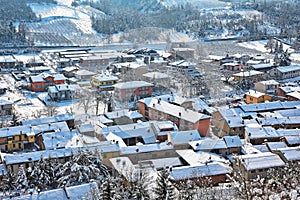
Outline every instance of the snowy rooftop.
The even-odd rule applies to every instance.
[[[257,98],[261,97],[265,95],[265,93],[260,92],[253,90],[248,90],[250,91],[246,92],[246,96],[247,95]]]
[[[172,132],[168,133],[168,141],[172,143],[173,145],[188,144],[188,142],[194,141],[196,140],[200,140],[201,138],[198,131],[196,130],[189,130],[187,131],[180,131]]]
[[[125,116],[126,116],[131,119],[138,119],[144,117],[141,114],[136,111],[130,111],[127,109],[122,109],[124,110],[119,110],[111,112],[107,112],[104,114],[107,118],[112,120],[118,118]]]
[[[287,96],[290,96],[299,100],[300,100],[300,92],[298,91],[293,91],[295,92],[288,93]]]
[[[267,86],[268,85],[279,85],[279,83],[277,81],[273,80],[269,80],[265,81],[262,81],[258,83],[262,83],[262,84]]]
[[[267,147],[273,152],[275,150],[282,148],[286,148],[287,146],[285,142],[266,142]]]
[[[34,126],[32,128],[33,131],[36,135],[40,133],[55,132],[66,132],[70,131],[68,126],[66,122],[64,121],[60,122],[57,122],[49,124],[42,124]]]
[[[7,63],[12,62],[16,62],[16,58],[15,60],[14,57],[9,55],[7,56],[0,56],[0,62]]]
[[[176,153],[184,160],[190,165],[192,166],[209,163],[216,162],[224,163],[228,163],[228,161],[224,158],[223,157],[213,153],[209,152],[200,151],[196,152],[190,149],[186,149],[182,150],[176,150]]]
[[[115,84],[114,85],[115,88],[122,89],[127,89],[136,88],[153,86],[153,84],[143,81],[130,81],[128,82],[122,82]]]
[[[199,111],[203,112],[204,110],[209,113],[211,114],[217,110],[217,109],[213,107],[209,107],[204,101],[199,98],[195,98],[194,101],[195,99],[195,103],[192,104],[194,109],[197,111]]]
[[[239,156],[238,157],[247,170],[266,169],[266,168],[279,167],[284,166],[285,164],[281,158],[276,154],[270,153],[271,152],[267,152],[263,153],[251,154]]]
[[[274,111],[274,114],[277,114],[283,117],[294,116],[300,116],[300,108],[296,108],[298,109],[294,109],[282,110]]]
[[[61,91],[74,91],[83,89],[78,85],[72,84],[71,85],[65,84],[60,84],[58,85],[48,87],[48,91],[50,91],[52,93],[57,93]]]
[[[79,135],[77,131],[76,130],[72,130],[74,131],[62,132],[46,133],[42,134],[43,142],[46,150],[51,149],[55,149],[64,148],[67,146],[71,146],[75,147],[82,146],[82,144],[79,139],[78,135]],[[73,143],[75,144],[73,145],[71,145],[72,141],[74,141],[74,139],[78,141]],[[75,139],[76,138],[78,139]]]
[[[294,71],[300,71],[300,66],[298,65],[292,65],[290,66],[284,66],[275,68],[280,72],[283,73],[286,73]]]
[[[274,65],[270,63],[265,63],[267,64],[263,63],[264,64],[255,64],[250,66],[256,70],[268,68],[275,66]]]
[[[141,164],[143,168],[144,167],[148,165],[149,167],[153,167],[155,169],[161,169],[172,166],[182,166],[183,164],[179,157],[169,157],[171,158],[167,158],[157,159],[147,160],[139,161],[139,164]]]
[[[189,143],[191,146],[195,151],[199,151],[203,150],[204,151],[216,149],[227,149],[227,147],[225,141],[222,139],[218,139],[206,138],[203,140],[201,140],[189,142]]]
[[[91,124],[81,124],[77,126],[77,130],[81,133],[94,132],[95,132],[95,129],[93,125]]]
[[[286,125],[290,124],[292,125],[296,124],[300,124],[300,116],[282,117],[279,118],[275,116],[275,117],[262,118],[258,119],[259,124],[261,124],[263,126],[281,125]]]
[[[288,93],[296,91],[300,91],[300,87],[298,86],[282,86],[284,87],[279,87],[280,89],[286,93]]]
[[[242,145],[242,143],[239,137],[240,136],[224,136],[223,139],[225,142],[228,148],[241,147]]]
[[[93,77],[101,82],[110,81],[118,81],[119,79],[118,77],[111,75],[103,74],[104,73],[100,74]]]
[[[300,106],[300,101],[294,101],[290,102],[269,102],[265,103],[251,104],[242,105],[241,108],[243,111],[248,112],[253,112],[270,111],[274,110],[289,109],[296,108],[296,106]]]
[[[155,98],[151,98],[153,99],[143,99],[139,101],[146,103],[145,104],[149,107],[150,107],[155,110],[157,110],[170,115],[184,120],[190,122],[195,123],[199,121],[199,120],[208,119],[210,118],[210,116],[196,112],[192,110],[186,109],[180,106],[174,105],[170,103],[164,102],[166,101],[161,101],[158,103],[159,100]]]
[[[167,102],[171,102],[175,104],[181,105],[187,102],[194,102],[194,100],[189,98],[184,97],[178,94],[166,94],[164,95],[156,96],[155,99],[161,99],[163,101]],[[147,97],[149,98],[144,98],[143,101],[144,101],[146,105],[150,105],[151,100],[152,102],[153,97]]]
[[[124,125],[108,126],[109,127],[102,128],[102,133],[106,136],[111,132],[116,135],[122,138],[123,139],[133,138],[136,137],[142,137],[144,142],[147,144],[148,143],[155,143],[156,141],[156,137],[155,137],[153,129],[151,128],[149,122],[139,122],[141,123],[136,123]]]
[[[64,121],[73,120],[74,118],[72,113],[65,113],[67,114],[56,115],[51,117],[45,118],[39,118],[35,119],[23,120],[22,123],[24,125],[31,125],[33,126],[41,124],[46,124],[56,122]]]
[[[300,147],[290,147],[286,148],[278,149],[278,151],[280,151],[286,160],[291,161],[299,161],[300,159]]]
[[[233,108],[231,109],[220,109],[219,112],[228,125],[229,126],[232,128],[237,127],[244,127],[242,116],[246,114],[239,108]]]
[[[207,177],[221,175],[229,174],[231,171],[232,170],[228,167],[222,164],[218,163],[207,163],[209,164],[204,164],[196,166],[190,166],[176,167],[172,168],[172,172],[171,170],[170,175],[171,180],[176,180],[174,181],[180,180],[196,178],[203,177]]]
[[[0,99],[0,106],[5,105],[11,105],[14,103],[12,102],[4,99]]]
[[[298,135],[290,136],[284,136],[285,139],[287,144],[290,145],[300,145],[300,131],[299,129],[299,133]]]
[[[76,75],[83,76],[81,75],[90,76],[96,75],[96,73],[86,70],[78,70],[76,73]]]
[[[109,119],[103,115],[100,115],[99,118],[101,119],[99,119],[101,123],[106,124],[113,123],[113,120]]]
[[[31,76],[30,78],[33,83],[38,82],[45,82],[44,77],[42,76],[37,75],[39,76]]]
[[[143,76],[148,78],[155,79],[163,79],[170,78],[170,76],[164,73],[156,72],[151,72],[143,74]]]
[[[173,145],[170,145],[166,143],[159,143],[157,144],[150,144],[142,145],[130,146],[121,148],[121,155],[132,154],[143,153],[157,151],[167,150],[171,150],[173,149]]]
[[[265,74],[263,72],[252,70],[249,71],[241,72],[234,74],[234,76],[245,77],[249,77],[259,75]]]

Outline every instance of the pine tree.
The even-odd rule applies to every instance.
[[[9,169],[8,171],[7,169],[7,174],[2,178],[1,187],[2,192],[5,194],[6,192],[11,193],[11,192],[16,190],[15,179],[14,173]]]
[[[19,169],[17,177],[15,182],[16,186],[16,190],[23,191],[21,190],[26,190],[28,187],[28,183],[26,173],[22,165],[21,165]]]
[[[170,183],[169,177],[170,173],[168,169],[167,170],[166,168],[159,172],[158,171],[158,176],[156,180],[156,187],[154,187],[153,191],[155,195],[155,198],[158,199],[168,200],[175,199],[175,189],[171,182]]]

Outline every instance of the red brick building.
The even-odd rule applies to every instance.
[[[114,85],[115,99],[118,101],[130,101],[136,99],[134,98],[139,99],[151,96],[152,94],[152,90],[153,84],[143,81],[132,81],[128,82],[124,82],[118,83]]]

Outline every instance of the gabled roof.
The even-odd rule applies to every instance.
[[[115,84],[114,85],[115,88],[122,89],[129,89],[133,88],[148,87],[153,86],[153,84],[143,81],[131,81],[127,82],[122,82]]]
[[[173,145],[186,144],[187,144],[192,141],[199,140],[202,138],[197,130],[189,130],[187,131],[180,131],[172,132],[168,133],[168,141],[172,143]]]
[[[271,150],[270,151],[274,152],[272,151],[282,148],[286,148],[287,146],[285,142],[268,142],[266,143],[267,147]]]
[[[44,76],[31,76],[30,78],[33,83],[38,82],[46,82],[43,77]]]
[[[31,125],[33,126],[41,124],[46,124],[55,122],[64,121],[73,120],[74,118],[72,113],[65,113],[67,114],[63,114],[50,117],[46,118],[39,118],[35,119],[23,120],[22,123],[24,125]]]
[[[153,97],[150,101],[146,101],[143,99],[139,101],[145,103],[148,107],[154,110],[158,110],[159,111],[175,117],[178,118],[182,119],[189,122],[195,123],[199,121],[199,120],[208,119],[210,118],[210,116],[196,112],[192,110],[186,109],[180,106],[174,105],[170,103],[168,103],[164,101],[159,101],[158,99],[154,98]]]
[[[289,109],[296,108],[296,106],[300,106],[300,101],[293,101],[289,102],[270,102],[254,104],[250,104],[242,105],[240,106],[243,111],[246,112],[255,112],[270,111],[274,110]]]
[[[286,148],[278,149],[278,151],[280,151],[283,157],[288,161],[300,161],[300,147],[290,147]]]
[[[227,149],[227,147],[224,140],[222,139],[218,139],[206,138],[203,140],[201,140],[189,142],[189,143],[194,150],[197,151],[201,151],[201,150],[205,151],[217,149]]]
[[[263,96],[267,94],[253,90],[248,90],[250,91],[246,92],[246,95],[257,98],[263,97]]]
[[[229,174],[231,171],[232,170],[228,167],[222,164],[218,163],[207,163],[209,164],[204,164],[196,166],[190,166],[174,167],[170,173],[170,176],[171,180],[176,180],[174,181],[189,179],[197,178],[214,176],[221,175]]]
[[[141,145],[132,146],[122,147],[121,150],[121,155],[132,154],[142,153],[151,152],[157,152],[165,150],[172,150],[174,148],[173,145],[165,143],[157,143],[153,144],[149,144]]]
[[[251,71],[240,72],[233,75],[234,76],[245,77],[249,77],[259,75],[265,74],[262,72],[253,70],[249,70]]]
[[[263,153],[251,154],[250,154],[238,156],[238,158],[241,162],[242,165],[248,170],[264,169],[268,168],[277,167],[281,167],[285,165],[285,164],[279,156],[275,154],[268,152]]]
[[[119,78],[115,76],[108,74],[110,75],[104,74],[103,73],[98,75],[97,75],[92,78],[99,80],[100,82],[109,81],[118,81],[119,79]]]
[[[240,136],[224,136],[223,139],[225,142],[228,148],[239,147],[243,146],[242,145],[242,143],[239,137]]]

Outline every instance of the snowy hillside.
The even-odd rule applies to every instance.
[[[220,0],[156,0],[158,1],[164,6],[168,8],[168,7],[184,5],[189,4],[200,9],[212,9],[223,8],[228,5],[227,3],[219,1]]]

